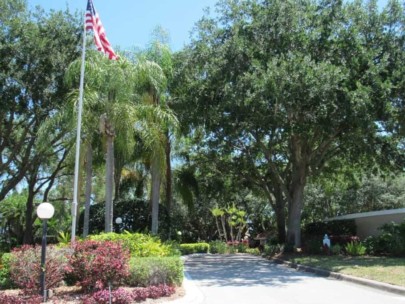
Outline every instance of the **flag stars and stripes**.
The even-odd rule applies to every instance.
[[[117,61],[118,57],[114,51],[106,36],[105,30],[102,24],[98,14],[95,9],[92,0],[88,0],[86,12],[85,17],[85,30],[89,30],[93,31],[94,39],[95,44],[98,50],[98,51],[102,52],[107,55],[109,59]]]

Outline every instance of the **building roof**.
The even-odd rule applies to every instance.
[[[362,218],[372,217],[389,215],[396,214],[405,214],[405,208],[398,208],[400,209],[395,209],[385,210],[366,212],[349,214],[340,216],[332,217],[334,218],[326,218],[325,221],[342,220],[346,220]]]

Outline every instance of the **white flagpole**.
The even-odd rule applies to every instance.
[[[76,145],[75,167],[74,176],[74,189],[72,209],[72,221],[71,240],[72,244],[75,240],[76,234],[76,221],[78,201],[78,188],[79,170],[80,156],[81,134],[82,107],[83,101],[84,80],[85,64],[86,40],[86,27],[84,23],[83,43],[82,50],[81,72],[80,77],[79,97],[78,110],[77,130]]]

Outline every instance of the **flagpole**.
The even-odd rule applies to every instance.
[[[80,83],[79,92],[78,115],[77,124],[76,147],[75,165],[74,178],[74,189],[72,209],[72,219],[71,240],[72,244],[75,240],[76,234],[76,223],[78,200],[78,190],[79,170],[80,156],[81,134],[82,107],[83,102],[84,80],[85,64],[86,42],[86,27],[84,23],[83,41],[82,52],[81,66]]]

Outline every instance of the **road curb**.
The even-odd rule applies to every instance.
[[[348,275],[338,273],[315,267],[307,266],[295,263],[277,258],[271,258],[270,260],[277,264],[282,264],[300,271],[308,272],[316,274],[322,276],[327,277],[331,277],[340,280],[347,281],[358,284],[370,287],[379,289],[384,291],[393,293],[405,296],[405,288],[398,286],[393,285],[386,283],[379,282],[367,279],[360,278]]]
[[[183,287],[185,291],[185,293],[184,297],[168,302],[166,303],[173,304],[199,304],[203,303],[204,299],[204,297],[202,293],[198,287],[194,282],[193,279],[190,274],[185,271],[184,272]],[[190,257],[188,256],[183,256],[180,258],[184,261],[185,261]]]

